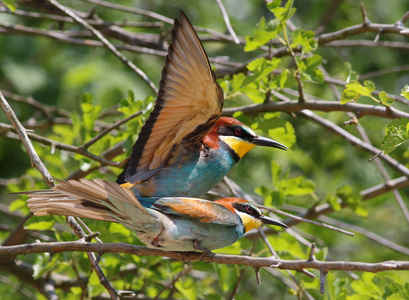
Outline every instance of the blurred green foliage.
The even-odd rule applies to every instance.
[[[266,6],[263,1],[224,2],[234,29],[241,36],[245,36],[246,44],[238,46],[220,42],[209,42],[204,45],[210,57],[228,56],[230,61],[247,63],[248,74],[238,72],[218,79],[226,98],[225,107],[279,101],[273,92],[288,89],[297,90],[296,75],[303,81],[305,94],[327,100],[336,100],[330,85],[324,81],[323,66],[330,76],[347,82],[345,89],[337,89],[342,96],[341,103],[353,102],[392,107],[405,111],[408,107],[393,100],[387,93],[409,97],[406,73],[392,72],[363,81],[358,78],[362,74],[407,64],[407,52],[398,49],[375,47],[341,47],[319,46],[315,38],[321,31],[331,32],[362,23],[362,16],[357,1],[273,1]],[[234,115],[261,134],[272,137],[291,148],[287,153],[259,148],[247,154],[229,175],[245,192],[263,197],[265,205],[290,210],[295,207],[300,211],[327,203],[334,211],[329,217],[370,231],[409,248],[408,225],[391,193],[386,193],[370,201],[363,202],[359,192],[385,181],[374,163],[367,162],[371,155],[358,149],[316,124],[290,113],[268,112],[253,117],[239,112]],[[144,112],[92,145],[88,150],[98,155],[120,143],[126,151],[113,159],[117,162],[123,161],[130,152],[139,131],[149,113],[155,98],[144,82],[105,49],[83,47],[36,36],[11,34],[0,36],[0,88],[67,111],[69,122],[36,128],[35,132],[52,140],[70,145],[80,146],[97,135],[103,128],[140,110]],[[236,299],[295,299],[304,297],[295,285],[286,284],[291,276],[280,270],[261,270],[262,285],[258,287],[252,270],[243,266],[191,263],[192,271],[182,262],[156,257],[121,254],[104,254],[99,263],[116,289],[131,290],[151,298],[200,299],[228,299],[237,285]],[[327,275],[325,295],[319,294],[319,280],[291,271],[291,275],[305,292],[318,299],[404,299],[409,297],[409,272],[386,272],[381,274],[357,273],[358,280],[343,272],[331,272]],[[407,260],[407,256],[377,243],[360,234],[351,237],[306,223],[297,225],[293,230],[320,247],[317,259],[357,261]],[[76,286],[56,290],[61,299],[92,298],[106,292],[91,268],[86,253],[61,253],[52,255],[45,254],[17,257],[34,268],[33,278],[47,277],[52,273],[61,274],[71,279],[86,278],[86,289]],[[3,137],[0,141],[0,179],[15,179],[0,187],[2,194],[46,187],[40,175],[32,166],[20,142]],[[155,1],[121,1],[122,5],[146,9],[174,19],[182,8],[195,25],[225,32],[225,25],[215,1]],[[407,167],[409,155],[406,142],[409,138],[408,119],[391,120],[373,117],[365,117],[359,120],[373,144]],[[53,176],[63,179],[78,171],[97,170],[86,176],[114,181],[121,169],[110,167],[99,168],[99,163],[87,157],[34,143],[37,152]],[[25,229],[31,233],[24,242],[33,242],[40,233],[55,241],[71,241],[76,239],[62,216],[31,217],[25,224]],[[364,4],[369,18],[376,23],[395,24],[409,9],[409,3],[395,0],[390,2],[365,0]],[[268,239],[282,259],[307,259],[310,247],[289,233],[269,236]],[[87,224],[92,230],[100,232],[103,242],[141,244],[130,230],[121,225],[88,220]],[[26,299],[28,294],[43,300],[43,294],[4,271],[0,271],[0,294],[7,298]],[[159,82],[164,59],[153,55],[123,52],[155,82]],[[215,253],[271,256],[261,239],[244,239]],[[29,213],[24,199],[0,194],[0,201],[9,207],[10,211],[24,215]],[[128,17],[138,21],[151,19],[99,7],[96,14],[104,20],[121,20]],[[294,62],[287,54],[280,57],[258,57],[269,51],[261,47],[300,47]],[[19,119],[27,124],[40,113],[23,103],[10,101]],[[0,240],[4,241],[21,220],[2,211]],[[351,133],[358,136],[356,127],[341,125],[349,119],[343,112],[317,113]],[[25,20],[25,25],[46,28],[59,25],[47,20]],[[2,21],[17,25],[22,19],[14,14],[1,14]],[[75,3],[75,9],[88,12],[93,6],[87,2]],[[400,35],[388,35],[386,40],[407,42],[407,37]],[[164,288],[184,270],[185,275],[178,279],[171,288]],[[395,169],[387,168],[391,178],[402,176]],[[358,38],[373,40],[376,34],[365,33]],[[408,204],[408,188],[400,190],[404,200]],[[172,27],[166,23],[161,33],[165,36]],[[19,2],[5,1],[8,6],[20,7]],[[285,23],[288,19],[295,25],[293,31]],[[6,116],[0,114],[0,122],[8,123]],[[382,91],[377,97],[373,93],[375,89]],[[20,294],[15,292],[21,284]]]

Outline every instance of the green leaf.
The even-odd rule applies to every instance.
[[[402,96],[409,100],[409,85],[405,85],[403,89],[401,91],[401,96]]]
[[[33,223],[29,224],[26,226],[23,227],[27,230],[47,230],[52,229],[55,223],[55,221],[53,220],[49,221],[40,221]]]
[[[281,166],[279,164],[274,161],[272,161],[271,164],[271,169],[273,182],[274,186],[278,186],[279,185],[279,181],[281,177]]]
[[[359,74],[352,70],[352,67],[350,63],[348,62],[347,61],[344,65],[344,75],[346,79],[346,82],[349,83],[355,81],[357,81],[359,78]]]
[[[282,72],[272,77],[269,83],[269,88],[273,90],[277,89],[281,89],[285,88],[285,84],[286,85],[289,72],[287,69],[283,69]]]
[[[266,96],[265,91],[259,88],[255,83],[251,83],[241,89],[244,94],[249,97],[252,101],[253,102],[258,104],[264,102]]]
[[[338,197],[337,197],[334,195],[328,195],[327,194],[326,201],[331,207],[332,208],[337,212],[341,211],[342,208],[340,203],[338,201]]]
[[[319,55],[315,54],[313,55],[308,57],[302,60],[298,59],[297,60],[299,69],[303,78],[301,79],[306,80],[310,80],[314,82],[319,84],[323,83],[324,79],[324,76],[322,72],[319,68],[321,66],[322,62],[322,57]]]
[[[356,293],[362,298],[363,295],[367,300],[371,297],[382,298],[379,296],[382,296],[382,291],[381,287],[376,284],[375,280],[376,274],[370,273],[364,273],[361,278],[361,279],[353,281],[351,284],[351,286]]]
[[[272,207],[281,207],[284,203],[285,198],[283,192],[278,190],[271,190],[266,187],[262,186],[255,189],[255,192],[260,195],[263,199],[264,203],[265,206]]]
[[[292,37],[291,48],[295,48],[299,46],[301,47],[302,53],[307,53],[312,51],[316,49],[318,44],[316,39],[315,38],[315,34],[314,32],[310,30],[306,30],[299,28],[296,29],[296,30],[292,32]]]
[[[275,38],[281,30],[279,20],[273,20],[266,24],[264,16],[262,17],[253,32],[253,36],[245,36],[246,41],[246,45],[244,49],[245,52],[253,51],[269,42],[271,40]]]
[[[401,145],[409,140],[409,120],[401,118],[403,119],[394,119],[386,126],[384,139],[382,143],[382,148],[385,154],[389,153]]]
[[[315,188],[315,186],[314,182],[310,180],[303,177],[296,177],[285,180],[280,181],[280,190],[283,190],[285,196],[299,196],[308,195],[314,192]]]
[[[372,82],[368,80],[364,82],[364,85],[360,84],[358,81],[354,81],[350,83],[347,84],[343,92],[342,93],[341,100],[341,104],[344,104],[349,102],[358,100],[360,97],[364,96],[371,97],[372,92],[375,90],[375,84]]]
[[[282,24],[285,24],[287,20],[289,20],[294,14],[296,10],[293,6],[293,0],[289,0],[287,1],[285,6],[283,7],[279,6],[281,5],[281,0],[276,0],[278,1],[274,1],[267,4],[267,7]]]
[[[271,60],[267,60],[264,58],[259,58],[252,61],[247,65],[247,69],[253,73],[252,75],[248,76],[246,76],[242,83],[243,87],[251,83],[261,81],[259,80],[267,79],[267,76],[275,70],[278,66],[281,60],[276,58],[274,58]]]
[[[9,209],[10,212],[13,212],[19,209],[27,206],[27,205],[26,201],[21,199],[16,199],[18,200],[15,200],[10,204]]]
[[[272,160],[271,165],[272,178],[274,187],[273,191],[265,187],[260,187],[256,189],[256,192],[263,197],[266,205],[267,206],[281,207],[283,204],[286,197],[291,196],[301,196],[308,195],[314,192],[315,188],[315,184],[310,180],[303,177],[298,177],[288,178],[288,174],[282,175],[281,172],[281,166]]]
[[[16,9],[15,0],[3,0],[3,2],[7,8],[11,10],[13,13]]]
[[[180,293],[182,294],[184,299],[190,299],[192,300],[197,299],[197,282],[195,281],[190,277],[184,277],[184,279],[176,281],[175,286]]]
[[[285,145],[290,148],[296,143],[296,139],[295,130],[291,123],[282,119],[280,119],[276,118],[275,125],[275,126],[268,130],[268,135],[276,140],[278,140]]]
[[[381,102],[383,105],[388,107],[392,105],[395,99],[393,97],[389,97],[385,91],[382,91],[379,95]]]
[[[344,203],[354,211],[354,213],[358,215],[363,217],[367,217],[368,213],[366,209],[363,205],[361,199],[361,195],[357,192],[353,190],[351,186],[347,185],[346,185],[337,189],[336,193],[337,197],[341,199],[343,203]]]
[[[242,292],[244,293],[239,293],[235,296],[235,300],[249,300],[256,299],[252,297],[254,296],[249,292]]]
[[[50,254],[48,253],[42,253],[44,254],[39,254],[36,256],[36,260],[33,266],[33,278],[36,279],[40,278],[42,275],[54,269],[57,265],[61,264],[61,260],[60,262],[61,257],[58,253],[53,255],[50,261]]]

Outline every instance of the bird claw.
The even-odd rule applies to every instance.
[[[200,241],[196,240],[194,242],[194,249],[199,250],[197,251],[202,251],[202,253],[200,257],[200,261],[204,261],[203,260],[206,255],[210,256],[214,256],[215,254],[208,249],[205,248],[201,246]]]

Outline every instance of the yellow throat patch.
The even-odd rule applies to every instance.
[[[232,136],[221,136],[220,138],[238,155],[240,159],[249,151],[256,147],[256,145],[246,141],[237,138]]]
[[[239,212],[237,212],[241,219],[245,228],[245,232],[247,232],[251,230],[251,229],[255,229],[260,227],[263,224],[261,220],[255,218],[245,213]]]

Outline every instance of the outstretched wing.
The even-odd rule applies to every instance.
[[[151,198],[145,199],[140,199],[141,203],[145,206],[159,211],[163,213],[188,218],[198,219],[201,223],[207,223],[229,225],[236,226],[239,222],[237,215],[229,210],[229,209],[218,203],[206,200],[194,198],[165,197],[155,200]]]
[[[182,11],[180,21],[176,19],[174,23],[174,29],[172,33],[172,43],[169,48],[155,106],[147,121],[142,128],[124,172],[119,176],[117,182],[122,183],[126,182],[135,183],[148,179],[160,170],[169,157],[172,147],[184,139],[189,143],[200,143],[220,116],[223,104],[223,93],[220,86],[216,82],[215,76],[203,47],[193,27]]]

